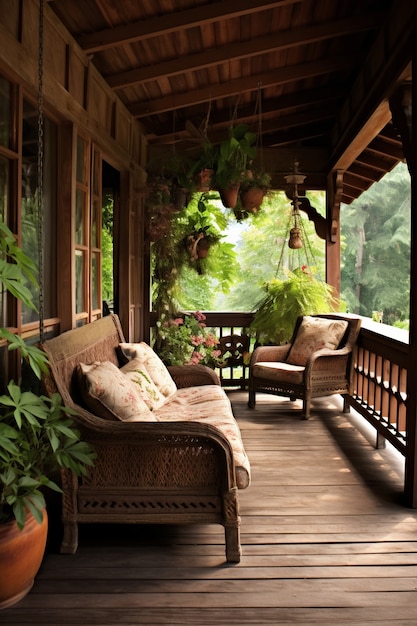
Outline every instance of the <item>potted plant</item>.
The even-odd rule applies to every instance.
[[[0,608],[12,605],[28,593],[42,560],[46,543],[47,523],[44,489],[61,490],[51,476],[61,467],[70,468],[77,476],[86,473],[86,466],[92,465],[94,454],[89,445],[82,441],[72,419],[73,412],[63,406],[59,393],[50,398],[26,389],[20,384],[10,381],[0,398]],[[0,223],[0,282],[3,289],[20,300],[25,306],[35,308],[27,285],[28,281],[35,285],[34,266],[17,245],[12,233],[4,223]],[[26,359],[33,373],[40,379],[42,373],[47,373],[47,357],[37,346],[29,346],[18,336],[11,333],[5,328],[0,328],[0,341],[9,344],[9,350],[20,350],[22,358]]]
[[[209,207],[209,201],[211,197],[208,193],[204,193],[200,195],[196,204],[191,203],[186,218],[185,230],[186,234],[183,240],[189,255],[189,257],[192,262],[206,257],[211,246],[221,240],[222,235],[218,229]]]
[[[162,315],[157,322],[157,329],[159,342],[158,354],[166,365],[181,365],[185,364],[196,365],[206,365],[213,368],[221,363],[221,352],[218,347],[219,341],[213,333],[207,329],[205,323],[206,317],[200,310],[190,313],[182,313],[171,317]]]
[[[336,310],[332,286],[315,278],[310,269],[305,265],[288,273],[286,280],[274,279],[265,284],[264,288],[266,293],[258,305],[250,328],[256,335],[258,344],[271,344],[278,345],[288,342],[291,338],[295,325],[298,316],[303,315],[326,313]]]
[[[267,193],[271,186],[271,175],[264,171],[249,170],[246,176],[241,183],[239,192],[242,209],[249,213],[256,213],[258,212]]]
[[[255,134],[250,132],[248,126],[243,123],[229,129],[229,137],[220,144],[217,153],[217,159],[215,171],[213,178],[213,187],[219,191],[222,202],[225,208],[235,208],[239,191],[240,185],[245,176],[247,168],[247,164],[256,157]]]

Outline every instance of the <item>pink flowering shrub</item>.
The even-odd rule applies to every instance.
[[[166,365],[199,364],[207,365],[213,368],[222,364],[221,352],[217,347],[220,341],[205,325],[206,316],[201,312],[197,311],[192,313],[187,313],[177,317],[157,322],[157,329],[159,341],[158,354]]]

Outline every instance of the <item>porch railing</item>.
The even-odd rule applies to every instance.
[[[376,447],[383,447],[386,439],[400,452],[406,457],[407,451],[406,408],[407,390],[407,374],[408,332],[385,325],[376,323],[364,318],[357,344],[357,352],[354,370],[354,386],[353,393],[349,400],[351,406],[374,426],[377,432]]]

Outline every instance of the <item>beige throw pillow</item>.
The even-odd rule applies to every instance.
[[[81,385],[81,394],[86,406],[96,415],[105,419],[127,421],[157,421],[141,397],[136,385],[111,362],[105,361],[87,365],[82,363],[78,367],[78,372]]]
[[[177,388],[175,383],[165,365],[159,357],[149,345],[144,342],[139,343],[121,343],[120,348],[125,356],[130,359],[136,358],[146,369],[150,377],[155,385],[166,399],[176,392]]]
[[[302,321],[297,333],[295,340],[291,347],[290,352],[287,359],[287,363],[295,365],[305,366],[308,359],[312,353],[325,348],[334,350],[338,348],[348,325],[347,320],[337,320],[305,316]]]
[[[166,398],[161,392],[155,384],[152,379],[141,359],[135,358],[121,367],[121,371],[136,385],[141,397],[150,410],[153,410],[158,408],[165,402]]]

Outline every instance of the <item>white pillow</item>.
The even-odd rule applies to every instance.
[[[177,389],[176,385],[165,365],[160,358],[148,344],[142,342],[140,343],[121,343],[120,348],[125,356],[130,359],[136,358],[145,368],[153,382],[166,399],[170,397]]]
[[[120,368],[121,370],[131,381],[135,383],[143,400],[150,410],[153,410],[158,408],[164,403],[166,399],[153,381],[141,359],[135,358]]]
[[[78,369],[81,385],[81,393],[86,406],[96,415],[105,419],[109,419],[125,421],[157,421],[141,397],[136,385],[110,361],[87,364],[80,363]]]

